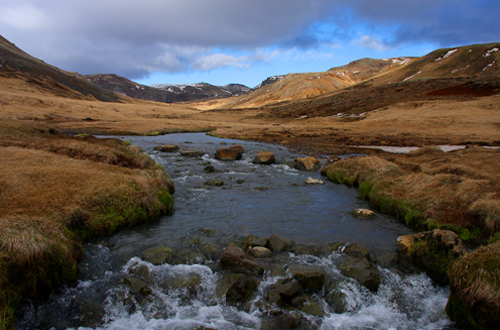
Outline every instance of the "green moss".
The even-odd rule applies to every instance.
[[[428,229],[438,229],[449,230],[454,232],[464,241],[470,242],[474,242],[478,239],[481,234],[481,228],[473,228],[469,229],[452,224],[442,224],[432,219],[428,221]]]
[[[349,186],[354,186],[358,184],[356,177],[349,176],[347,171],[343,169],[335,168],[328,168],[326,172],[328,178],[332,181],[336,183],[343,184],[345,184]]]
[[[415,243],[408,252],[409,255],[412,261],[418,268],[424,270],[436,283],[445,284],[448,282],[448,267],[456,259],[451,256],[449,252],[443,249],[439,246],[428,241],[421,240],[421,241]]]
[[[359,185],[359,189],[360,195],[362,198],[367,199],[371,192],[372,192],[374,185],[372,182],[364,182]]]

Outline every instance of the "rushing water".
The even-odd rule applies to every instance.
[[[198,134],[176,134],[154,137],[121,137],[135,145],[139,145],[166,169],[176,185],[174,214],[156,222],[120,232],[112,237],[87,246],[78,285],[64,290],[41,306],[26,306],[18,324],[19,329],[195,329],[203,326],[214,329],[250,329],[269,328],[268,321],[282,313],[295,315],[302,320],[296,329],[453,329],[444,312],[448,292],[446,288],[436,286],[426,275],[409,273],[398,267],[394,260],[396,237],[412,232],[390,217],[379,214],[371,220],[353,217],[353,209],[370,207],[366,201],[359,199],[357,190],[328,182],[323,185],[305,185],[307,177],[321,178],[319,173],[300,172],[283,164],[299,156],[282,147],[254,142],[220,139]],[[299,249],[273,257],[273,268],[260,277],[257,291],[247,303],[236,306],[226,301],[219,291],[225,272],[221,270],[217,258],[202,251],[208,245],[220,253],[229,244],[241,242],[249,234],[265,237],[275,234],[291,238]],[[324,289],[307,297],[319,312],[289,310],[285,307],[272,305],[266,300],[266,292],[278,280],[289,276],[287,269],[291,265],[306,265],[320,269],[327,275]],[[344,276],[337,267],[347,258],[341,251],[346,243],[360,243],[371,250],[381,275],[381,283],[377,293],[371,292],[351,278]],[[154,265],[142,259],[142,251],[159,245],[168,245],[176,250],[177,258],[169,264]],[[213,154],[222,145],[241,144],[245,150],[243,160],[224,163],[214,159]],[[203,151],[205,155],[198,158],[183,157],[179,154],[154,151],[153,146],[171,144]],[[261,150],[269,150],[275,153],[278,164],[269,166],[253,164],[251,160]],[[140,278],[148,287],[135,292],[124,278]],[[210,186],[205,183],[214,179],[224,181],[223,186]],[[341,311],[332,302],[336,297],[342,301]],[[205,168],[210,165],[216,170],[210,173]]]

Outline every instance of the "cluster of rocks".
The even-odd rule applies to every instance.
[[[143,259],[155,265],[168,264],[184,264],[205,263],[221,275],[216,291],[217,299],[224,299],[226,303],[247,311],[253,307],[257,307],[268,317],[263,321],[262,329],[288,328],[299,325],[305,329],[314,328],[304,315],[321,317],[332,311],[339,313],[346,312],[346,299],[339,284],[350,276],[371,291],[377,291],[380,280],[380,275],[374,259],[369,250],[358,244],[333,243],[325,246],[296,244],[288,238],[275,235],[265,238],[250,234],[245,240],[226,247],[223,251],[199,238],[195,238],[186,243],[192,249],[176,249],[167,245],[156,246],[143,251]],[[131,294],[147,302],[152,293],[153,283],[166,291],[181,289],[193,296],[200,293],[202,280],[199,275],[192,275],[176,278],[162,279],[163,283],[156,283],[154,270],[141,263],[132,269],[124,281]],[[290,260],[290,252],[296,255],[305,254],[325,257],[335,251],[343,252],[343,257],[339,258],[337,267],[345,277],[332,278],[321,266],[308,265]],[[268,275],[276,276],[277,280],[262,287],[261,283]],[[258,292],[261,297],[255,301]]]
[[[286,165],[301,171],[319,171],[322,165],[318,158],[309,156],[305,157],[301,157],[285,162]],[[233,145],[228,147],[221,147],[217,149],[214,155],[215,159],[226,161],[232,161],[239,160],[243,157],[244,149],[241,145]],[[264,165],[269,165],[277,163],[274,153],[270,151],[265,150],[257,153],[252,162],[255,164]],[[206,153],[195,149],[184,149],[179,152],[182,156],[191,157],[200,157]],[[154,150],[162,152],[176,152],[180,149],[178,145],[167,145],[157,146],[155,146]],[[331,156],[327,160],[327,162],[331,163],[341,159],[336,156]]]

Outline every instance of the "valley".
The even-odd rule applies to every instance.
[[[17,306],[25,299],[45,298],[57,290],[61,284],[75,281],[82,256],[82,244],[143,222],[151,221],[172,210],[174,185],[164,171],[138,149],[115,139],[96,139],[90,135],[148,136],[155,137],[173,133],[203,132],[214,137],[264,142],[320,159],[331,155],[362,154],[368,157],[351,157],[325,167],[325,174],[331,181],[357,187],[376,210],[396,216],[407,226],[418,231],[445,230],[454,232],[474,250],[449,269],[452,302],[447,315],[465,329],[472,318],[482,324],[480,329],[500,322],[500,304],[495,294],[500,286],[493,265],[498,264],[500,221],[500,151],[494,147],[500,147],[500,78],[498,43],[437,50],[419,58],[404,57],[384,60],[363,59],[325,72],[285,75],[248,94],[200,102],[165,103],[136,99],[101,88],[77,73],[65,72],[27,54],[2,37],[0,43],[0,145],[3,171],[0,180],[1,211],[0,272],[0,305],[3,328],[13,328]],[[422,148],[409,154],[392,154],[366,148],[362,146],[414,146]],[[446,153],[435,149],[435,145],[464,145],[466,149]],[[478,306],[487,306],[492,312],[485,318]],[[483,287],[493,288],[484,294]],[[468,269],[472,263],[477,269]]]

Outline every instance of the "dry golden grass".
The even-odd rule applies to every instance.
[[[500,264],[498,256],[500,252],[500,242],[488,246],[482,247],[460,259],[453,265],[449,274],[451,292],[447,307],[447,312],[449,316],[461,326],[466,328],[485,329],[497,329],[500,325]]]
[[[13,312],[22,295],[35,298],[49,294],[61,284],[76,279],[79,242],[111,233],[120,227],[132,225],[157,218],[161,212],[171,211],[173,201],[170,196],[174,188],[172,183],[161,168],[139,150],[116,139],[98,139],[91,137],[67,137],[52,128],[37,123],[6,120],[0,120],[0,267],[0,326],[12,326]]]
[[[500,151],[475,147],[447,153],[431,148],[426,148],[408,155],[395,155],[375,156],[359,158],[349,158],[329,166],[328,175],[334,181],[359,185],[362,193],[372,200],[374,204],[405,219],[408,225],[419,227],[443,226],[455,229],[466,239],[476,238],[479,233],[484,240],[500,229]],[[465,235],[460,228],[468,230]],[[477,235],[471,235],[475,230]]]

